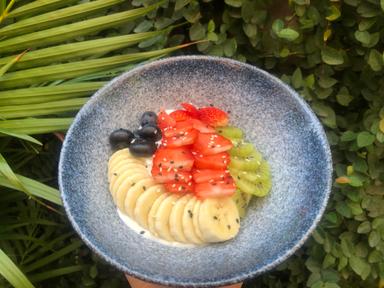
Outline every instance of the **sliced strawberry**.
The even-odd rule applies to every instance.
[[[230,175],[228,170],[220,170],[200,169],[194,169],[193,173],[192,171],[193,180],[197,183],[209,182],[216,181],[224,181],[228,179],[226,178],[231,178],[231,175]]]
[[[182,103],[181,102],[181,106],[188,112],[191,117],[195,118],[199,118],[199,111],[195,106],[190,103],[184,103],[186,102]]]
[[[170,116],[177,122],[184,121],[192,118],[188,112],[184,110],[176,110],[172,112],[168,115]]]
[[[199,109],[199,119],[207,124],[208,124],[214,127],[222,126],[226,126],[227,125],[229,120],[228,118],[228,114],[222,110],[219,109],[215,107],[204,107]]]
[[[235,193],[236,187],[233,180],[231,178],[230,180],[220,181],[211,182],[197,183],[195,185],[195,195],[200,198],[215,198],[232,196]]]
[[[178,147],[190,145],[194,143],[197,137],[198,133],[197,129],[192,129],[187,131],[168,138],[163,138],[162,141],[162,146],[169,148],[173,148]]]
[[[163,130],[163,135],[166,137],[170,137],[179,135],[184,133],[192,129],[193,129],[193,122],[190,120],[186,120],[184,121],[176,122],[176,124],[172,127],[168,127]]]
[[[226,152],[224,152],[217,154],[206,156],[203,155],[196,152],[192,152],[195,158],[195,167],[198,169],[206,169],[221,170],[225,170],[230,162],[230,155]]]
[[[154,166],[153,165],[151,172],[152,175],[155,180],[161,183],[174,182],[180,182],[187,183],[191,181],[192,181],[192,174],[189,172],[171,168],[165,168]]]
[[[158,127],[162,130],[168,127],[172,127],[176,125],[176,121],[169,115],[163,110],[161,110],[158,115],[158,119],[157,122]]]
[[[173,148],[159,147],[155,153],[153,159],[153,166],[160,167],[167,169],[168,168],[172,168],[184,171],[189,171],[193,168],[194,158],[190,150],[184,147],[177,148]]]
[[[184,183],[176,182],[170,182],[164,184],[165,188],[168,192],[175,193],[193,193],[194,191],[194,186],[195,186],[193,182]]]
[[[214,128],[211,126],[197,119],[193,119],[189,120],[193,123],[193,128],[198,130],[201,133],[214,133],[216,132]]]
[[[222,136],[215,133],[199,133],[193,147],[195,151],[196,151],[204,155],[211,155],[223,152],[228,150],[232,148],[233,146],[232,142],[226,138]]]

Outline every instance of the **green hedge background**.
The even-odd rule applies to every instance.
[[[126,282],[120,272],[106,265],[83,245],[73,231],[63,213],[57,191],[44,184],[56,187],[57,159],[63,134],[54,132],[65,131],[76,112],[94,91],[112,77],[130,69],[137,63],[151,60],[177,50],[176,54],[194,54],[199,53],[228,57],[253,64],[276,75],[296,89],[311,106],[324,125],[332,149],[335,174],[333,189],[326,213],[311,239],[292,257],[274,270],[246,283],[245,287],[268,287],[355,288],[384,287],[384,47],[384,0],[274,0],[188,0],[164,1],[155,7],[149,6],[156,1],[140,0],[106,0],[92,1],[50,0],[44,5],[28,0],[8,1],[1,0],[0,57],[0,133],[7,136],[0,138],[0,232],[0,273],[5,277],[0,279],[0,286],[8,286],[10,282],[17,287],[100,287],[126,287]],[[69,25],[76,25],[69,36],[61,35],[56,41],[48,29],[55,27],[70,29]],[[100,28],[75,34],[86,26],[83,20],[109,16],[98,20]],[[84,43],[84,47],[75,54],[66,55],[67,43]],[[126,14],[116,21],[121,11],[134,11],[140,7],[149,7],[132,16]],[[47,22],[39,14],[58,12],[54,19]],[[98,51],[90,40],[105,39]],[[183,49],[177,44],[206,40]],[[105,2],[103,7],[78,6]],[[15,56],[28,48],[32,49],[14,61]],[[41,31],[44,37],[39,40],[35,31]],[[113,38],[122,35],[132,35],[123,39]],[[90,68],[86,71],[78,71],[84,65]],[[102,59],[96,68],[95,59]],[[68,94],[58,93],[68,88]],[[45,67],[40,70],[30,70],[36,67]],[[162,51],[166,47],[176,47]]]

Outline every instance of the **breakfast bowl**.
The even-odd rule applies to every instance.
[[[114,79],[98,91],[78,113],[66,136],[60,156],[59,171],[59,184],[66,213],[76,232],[91,249],[109,263],[125,273],[144,280],[165,285],[188,287],[208,287],[225,285],[240,282],[270,270],[293,254],[306,240],[319,222],[328,201],[331,186],[332,166],[330,149],[322,126],[310,108],[295,91],[272,75],[253,66],[228,59],[203,56],[182,56],[168,58],[140,66]],[[239,127],[245,132],[247,140],[255,145],[270,165],[272,187],[267,197],[254,197],[251,201],[237,236],[225,242],[188,247],[166,245],[137,233],[125,224],[119,216],[108,187],[108,160],[112,153],[108,138],[111,132],[121,127],[131,129],[135,128],[143,112],[177,108],[181,102],[190,102],[200,107],[214,105],[230,114],[230,123]]]

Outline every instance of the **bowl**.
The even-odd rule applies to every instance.
[[[109,263],[122,271],[144,280],[165,285],[191,287],[205,287],[232,284],[266,272],[289,257],[304,243],[319,221],[325,209],[330,192],[332,169],[330,149],[322,126],[310,108],[295,91],[272,75],[256,67],[228,59],[203,56],[182,56],[167,58],[138,67],[114,79],[97,92],[78,113],[66,136],[61,153],[59,168],[59,183],[63,202],[68,216],[74,228],[86,244]],[[177,108],[180,102],[191,102],[198,106],[214,105],[229,112],[231,123],[243,129],[247,138],[260,150],[271,166],[272,188],[268,197],[253,199],[236,238],[223,243],[187,248],[168,246],[143,237],[126,226],[119,217],[108,188],[107,177],[107,161],[112,152],[108,142],[108,135],[114,130],[121,127],[132,129],[137,128],[140,115],[147,110],[158,111],[161,107]]]

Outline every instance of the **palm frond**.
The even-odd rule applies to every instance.
[[[0,274],[15,287],[20,288],[34,288],[33,284],[28,280],[28,279],[20,270],[10,258],[6,255],[2,249],[0,249]]]
[[[0,29],[0,37],[12,37],[32,32],[38,29],[41,30],[53,27],[79,19],[108,8],[112,6],[120,3],[125,0],[98,0],[96,1],[88,2],[53,11],[24,19],[12,24],[6,26]]]
[[[0,42],[0,53],[14,52],[29,48],[33,48],[40,47],[63,42],[67,40],[73,39],[76,37],[86,35],[103,30],[107,28],[114,27],[133,20],[139,17],[143,16],[157,8],[162,2],[143,8],[139,8],[90,19],[40,31],[14,37]]]
[[[0,121],[0,129],[5,129],[10,130],[14,133],[21,134],[30,134],[28,135],[39,134],[50,133],[60,131],[64,131],[68,129],[74,118],[41,118],[43,119],[35,118],[27,118],[29,119],[7,120]]]

